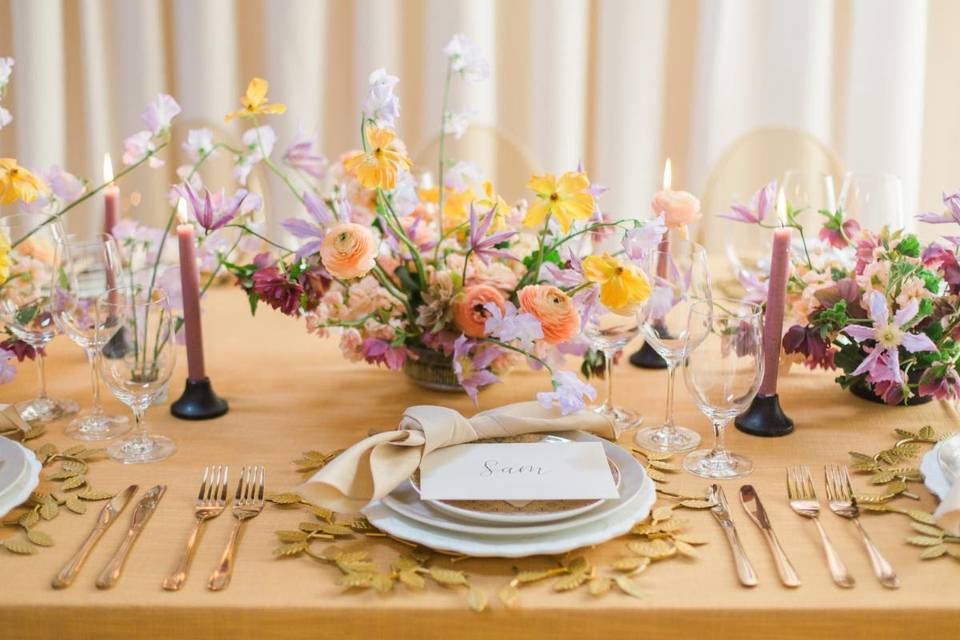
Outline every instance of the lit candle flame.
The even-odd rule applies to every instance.
[[[105,183],[112,183],[114,179],[114,175],[111,158],[109,153],[105,153],[103,163],[103,177]]]
[[[778,194],[776,209],[777,217],[779,222],[783,227],[787,222],[787,204],[784,191],[780,190]]]
[[[672,183],[672,167],[670,158],[666,159],[663,175],[663,190],[665,191],[670,190]]]
[[[177,204],[176,213],[179,224],[184,224],[188,223],[187,207],[187,203],[183,198],[179,198]]]

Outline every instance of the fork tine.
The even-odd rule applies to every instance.
[[[241,502],[243,494],[245,474],[246,472],[246,467],[242,467],[238,480],[237,490],[235,497],[235,503]]]
[[[838,466],[840,476],[839,480],[844,491],[845,498],[855,504],[856,502],[848,469],[845,465]]]
[[[796,498],[796,493],[794,475],[794,470],[793,466],[788,466],[786,470],[786,482],[787,486],[788,498],[792,500]]]
[[[211,494],[215,493],[218,487],[220,480],[220,465],[212,467],[211,480],[204,497],[204,502],[210,503]]]
[[[828,501],[834,501],[837,499],[835,493],[835,479],[833,475],[833,469],[832,465],[824,465],[824,482]]]
[[[803,477],[804,491],[805,498],[811,500],[816,499],[816,493],[809,467],[805,465],[800,467],[801,473]]]
[[[218,465],[217,470],[217,481],[216,485],[212,489],[209,499],[212,502],[216,502],[218,498],[218,494],[221,492],[221,488],[225,484],[224,468],[222,465]]]
[[[259,489],[257,497],[257,502],[262,505],[264,501],[264,497],[265,471],[264,466],[261,465],[259,468]]]
[[[219,496],[216,495],[214,496],[219,506],[225,506],[228,488],[228,481],[229,467],[225,465],[224,470],[223,477],[219,492]]]
[[[243,499],[244,504],[248,504],[254,491],[254,485],[256,469],[255,467],[248,467],[245,482],[245,489]]]
[[[210,472],[210,468],[208,465],[204,470],[201,483],[197,500],[199,501],[203,501],[207,485],[208,476]]]

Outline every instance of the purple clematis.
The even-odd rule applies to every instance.
[[[943,213],[938,213],[930,212],[917,215],[916,218],[918,221],[935,224],[952,223],[960,224],[960,190],[952,194],[942,193],[942,199],[946,209]]]
[[[327,158],[314,150],[315,141],[304,134],[302,130],[298,130],[297,134],[293,142],[286,150],[283,156],[283,162],[287,165],[319,180],[324,178],[329,164]]]
[[[719,214],[721,217],[745,223],[756,224],[762,223],[775,208],[777,195],[778,183],[774,180],[755,193],[748,204],[734,204],[728,212]]]
[[[469,223],[470,228],[468,238],[469,250],[487,265],[490,258],[515,259],[507,250],[496,249],[496,245],[500,244],[514,235],[515,231],[506,231],[494,233],[488,236],[486,235],[495,218],[496,212],[496,204],[492,207],[482,220],[478,220],[473,204],[470,204]]]
[[[866,373],[870,382],[894,382],[903,385],[903,377],[899,362],[899,346],[912,353],[923,351],[938,351],[937,347],[927,335],[920,333],[910,333],[902,328],[917,315],[919,308],[919,301],[915,298],[898,311],[890,321],[887,302],[881,293],[875,291],[870,294],[869,303],[869,314],[875,326],[869,327],[852,324],[844,327],[843,332],[858,342],[869,340],[875,341],[875,345],[864,360],[850,375],[855,376]]]
[[[208,190],[204,188],[202,198],[189,183],[185,183],[174,188],[186,200],[198,224],[209,233],[225,226],[234,219],[241,210],[253,210],[259,208],[261,201],[258,195],[249,193],[244,189],[239,189],[229,200],[222,189],[219,194],[214,195]]]
[[[499,378],[492,372],[487,369],[501,353],[501,349],[493,345],[484,346],[471,355],[471,351],[481,343],[471,340],[462,334],[454,343],[453,358],[453,367],[458,381],[470,398],[477,404],[477,395],[480,388],[500,381]]]
[[[295,252],[298,258],[315,254],[319,251],[326,232],[324,227],[333,223],[334,219],[332,214],[324,203],[309,191],[305,191],[302,196],[306,210],[313,222],[295,217],[286,219],[280,224],[284,229],[296,237],[302,239],[310,239]]]

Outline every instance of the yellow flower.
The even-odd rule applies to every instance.
[[[467,221],[469,216],[469,206],[475,199],[475,194],[472,189],[468,188],[463,191],[458,191],[448,188],[445,191],[443,210],[445,232]]]
[[[645,301],[651,294],[651,286],[644,273],[634,265],[622,262],[616,258],[605,253],[601,256],[589,256],[583,260],[583,272],[588,281],[600,283],[600,302],[613,311],[629,311],[637,305]]]
[[[0,230],[0,285],[1,285],[8,280],[10,273],[10,269],[12,262],[10,255],[11,246],[10,239],[4,231]]]
[[[594,210],[594,198],[587,190],[590,185],[587,175],[582,172],[567,172],[558,179],[551,173],[540,176],[533,176],[527,186],[536,193],[537,199],[528,209],[524,222],[527,226],[536,227],[543,223],[549,215],[556,219],[562,230],[566,232],[573,221],[591,218]]]
[[[479,215],[485,215],[493,208],[495,208],[495,214],[494,219],[489,229],[489,233],[493,233],[503,230],[507,227],[507,217],[510,211],[510,207],[500,195],[495,193],[491,182],[488,181],[483,184],[485,196],[475,201],[475,206]]]
[[[365,188],[390,190],[395,188],[398,169],[409,170],[413,163],[406,156],[406,149],[402,142],[396,138],[396,133],[391,129],[369,126],[366,130],[366,136],[370,151],[354,153],[343,161],[346,171],[355,172],[360,183]]]
[[[16,160],[12,158],[0,158],[0,204],[10,204],[19,199],[25,203],[31,202],[47,191],[47,187],[41,180],[26,169],[19,166]]]
[[[255,77],[249,82],[245,95],[241,99],[243,108],[237,111],[227,114],[224,118],[225,122],[229,122],[238,117],[252,116],[258,114],[283,114],[286,110],[286,105],[279,103],[267,103],[267,94],[269,83],[261,78]]]

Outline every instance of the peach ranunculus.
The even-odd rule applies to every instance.
[[[320,253],[323,265],[329,273],[335,277],[343,279],[352,279],[364,276],[373,269],[378,251],[378,244],[369,228],[355,223],[341,223],[330,228],[322,242]]]
[[[572,300],[565,292],[553,286],[545,285],[533,285],[522,288],[518,293],[519,304],[522,311],[529,313],[536,317],[541,323],[545,341],[551,344],[558,344],[566,341],[578,333],[580,329],[580,318]]]
[[[459,296],[455,299],[453,307],[453,316],[454,324],[467,336],[473,338],[480,338],[486,336],[485,323],[490,314],[485,307],[486,304],[495,304],[503,314],[506,310],[504,296],[495,288],[488,285],[473,285],[465,288]]]
[[[689,192],[668,190],[657,192],[651,202],[651,206],[654,216],[663,214],[666,225],[671,228],[680,228],[698,221],[701,217],[699,200]]]

